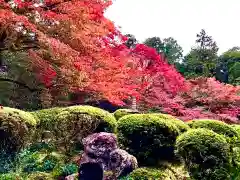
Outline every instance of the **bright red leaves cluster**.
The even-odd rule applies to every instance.
[[[22,39],[33,34],[37,40],[38,47],[35,49],[29,48],[29,53],[34,70],[38,71],[39,80],[49,88],[60,89],[64,84],[64,89],[71,91],[82,91],[94,94],[94,97],[100,99],[104,98],[109,100],[114,103],[122,104],[122,100],[130,96],[139,95],[138,90],[139,85],[138,82],[134,83],[131,76],[139,74],[138,70],[131,68],[127,68],[130,57],[128,49],[124,46],[119,53],[119,45],[123,43],[125,39],[121,35],[112,22],[103,16],[105,10],[111,3],[111,1],[99,0],[46,0],[42,2],[40,0],[24,1],[7,1],[0,0],[0,33],[7,30],[6,45],[11,51],[13,47],[26,47]]]

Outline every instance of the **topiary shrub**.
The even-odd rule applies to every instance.
[[[237,132],[239,136],[238,141],[237,139],[236,147],[233,148],[233,163],[234,163],[236,168],[235,169],[235,173],[234,175],[236,180],[240,179],[240,125],[232,125],[232,126]]]
[[[156,116],[163,120],[168,121],[172,123],[177,126],[179,130],[181,133],[185,132],[191,128],[187,125],[189,124],[184,123],[182,120],[178,119],[173,116],[167,114],[157,113],[153,113],[150,115],[155,116]]]
[[[193,120],[188,122],[188,125],[192,128],[196,129],[197,128],[204,128],[209,129],[219,134],[224,135],[231,144],[235,144],[237,140],[239,137],[237,131],[231,126],[221,121],[205,119],[201,119],[199,120]]]
[[[118,122],[118,139],[121,144],[128,152],[136,157],[140,164],[148,164],[152,165],[156,164],[160,160],[172,160],[174,156],[174,146],[176,139],[179,134],[178,128],[173,124],[157,117],[147,114],[135,114],[131,115],[127,115],[121,118]]]
[[[43,140],[46,138],[54,138],[53,129],[54,129],[56,116],[64,110],[64,108],[57,107],[53,107],[55,108],[44,109],[36,111],[31,112],[32,115],[36,118],[40,120],[40,122],[38,126],[38,129],[35,134],[34,139],[36,142],[39,141]],[[48,132],[48,137],[46,137],[46,135]]]
[[[37,119],[34,118],[34,116],[27,112],[22,111],[20,110],[7,107],[3,107],[3,109],[0,109],[0,153],[2,152],[9,153],[13,153],[18,151],[31,140],[31,137],[33,133],[34,129],[38,123]]]
[[[81,140],[87,136],[93,133],[100,132],[115,132],[117,122],[112,114],[104,110],[95,107],[87,106],[73,106],[71,107],[65,108],[62,112],[57,115],[54,122],[55,124],[54,129],[57,140],[57,144],[60,146],[64,145],[66,150],[70,150],[71,148],[76,146],[76,144],[81,143]]]
[[[239,140],[240,138],[240,125],[232,125],[232,126],[234,129],[238,134]]]
[[[127,180],[171,180],[171,179],[166,172],[163,171],[163,170],[151,168],[141,168],[134,170],[128,177],[124,178],[122,178],[122,180],[126,179]]]
[[[230,179],[231,171],[231,159],[230,146],[224,136],[218,134],[210,130],[201,128],[202,129],[196,129],[190,130],[184,133],[177,138],[176,145],[176,154],[180,156],[184,162],[189,172],[191,177],[197,180],[207,180],[211,179],[222,180]]]
[[[39,119],[40,121],[40,126],[42,129],[51,131],[53,129],[54,125],[54,123],[56,116],[64,110],[64,108],[57,107],[53,107],[55,108],[44,109],[36,111],[31,112],[31,113],[34,117]]]
[[[118,120],[122,117],[126,115],[139,113],[135,110],[129,109],[119,109],[115,111],[114,114],[115,118]]]

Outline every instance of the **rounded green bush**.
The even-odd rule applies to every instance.
[[[64,144],[66,148],[70,148],[74,146],[78,143],[81,143],[81,140],[85,137],[93,133],[100,132],[115,132],[116,128],[117,122],[113,115],[110,113],[104,110],[95,107],[89,106],[74,106],[66,108],[64,110],[55,117],[55,124],[54,129],[56,136],[58,144]]]
[[[171,179],[166,172],[163,171],[159,169],[149,168],[139,168],[135,170],[131,173],[130,174],[126,179],[129,180],[171,180]]]
[[[238,136],[237,140],[236,141],[236,148],[237,146],[240,150],[240,125],[233,125],[230,127],[233,127],[236,132],[237,132]],[[239,150],[239,152],[240,152],[240,151]],[[239,156],[240,158],[240,155]],[[239,158],[239,160],[240,160],[240,159]]]
[[[41,141],[47,139],[54,139],[54,135],[53,131],[55,123],[55,120],[56,116],[64,110],[64,108],[57,107],[53,107],[55,108],[44,109],[31,112],[31,113],[37,120],[38,118],[40,122],[38,126],[38,130],[35,132],[34,137],[34,141],[36,142]]]
[[[137,111],[130,109],[119,109],[115,111],[114,114],[115,118],[118,120],[122,117],[126,115],[139,113]]]
[[[17,109],[7,107],[3,107],[3,109],[0,109],[0,152],[6,151],[7,153],[11,153],[19,151],[23,146],[27,144],[31,138],[31,137],[38,122],[34,117],[34,116],[27,112],[22,111]]]
[[[121,118],[118,122],[118,139],[121,145],[123,145],[126,150],[131,154],[135,156],[140,164],[156,164],[160,160],[171,160],[174,156],[174,146],[176,139],[180,132],[177,127],[173,124],[157,117],[147,114],[133,114],[131,115],[127,115]]]
[[[197,180],[207,180],[211,179],[222,180],[230,179],[230,175],[231,173],[230,169],[232,165],[231,164],[231,159],[232,157],[230,151],[230,146],[227,141],[225,137],[216,133],[211,130],[202,128],[190,130],[184,133],[177,138],[176,145],[176,154],[181,157],[185,164],[189,172],[191,177]]]
[[[234,177],[239,177],[234,179],[236,179],[236,180],[240,179],[240,147],[236,147],[234,148],[233,149],[233,159],[234,167],[233,171],[236,171],[234,172],[233,173]]]
[[[188,124],[191,128],[195,129],[200,128],[205,128],[213,131],[219,134],[224,135],[227,139],[229,143],[234,144],[235,144],[239,136],[236,130],[231,126],[221,121],[216,120],[204,119],[200,119],[198,120],[193,120],[188,122]]]
[[[167,114],[157,113],[153,113],[149,115],[160,117],[159,118],[170,122],[176,125],[181,133],[182,133],[190,129],[191,128],[187,125],[189,124],[184,123],[182,120],[178,119],[173,116]]]
[[[39,127],[45,130],[47,130],[51,131],[53,129],[54,125],[54,123],[56,116],[64,110],[64,108],[57,107],[53,107],[55,108],[44,109],[36,111],[31,112],[32,115],[36,118],[40,120],[40,123]]]
[[[240,136],[240,125],[232,125],[232,127],[233,127],[235,131],[237,131],[239,138]]]

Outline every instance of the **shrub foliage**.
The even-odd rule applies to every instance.
[[[164,120],[172,123],[177,126],[177,127],[181,133],[182,133],[190,129],[190,127],[185,123],[181,120],[176,118],[173,116],[167,114],[157,113],[152,113],[154,114],[150,114]]]
[[[174,146],[176,138],[180,134],[176,126],[170,122],[168,122],[155,116],[150,115],[146,114],[134,114],[132,115],[127,115],[121,118],[118,122],[118,132],[119,142],[127,149],[129,153],[133,154],[138,160],[141,164],[154,164],[161,160],[168,159],[173,157]]]
[[[59,145],[64,144],[67,149],[68,149],[75,145],[79,143],[81,143],[82,139],[93,133],[102,132],[115,132],[116,126],[116,121],[113,115],[110,113],[104,110],[95,107],[87,106],[73,106],[71,107],[65,108],[62,112],[57,115],[53,123],[54,123],[54,130],[56,137],[57,142]]]
[[[136,111],[129,109],[119,109],[115,111],[114,114],[114,115],[117,120],[126,115],[138,113]]]
[[[194,129],[188,131],[177,138],[176,147],[176,152],[184,161],[187,168],[190,173],[190,176],[197,180],[199,179],[205,180],[214,179],[219,180],[223,180],[230,179],[231,159],[230,146],[227,142],[224,136],[218,134],[210,130],[206,129]]]
[[[3,152],[10,153],[19,151],[21,147],[25,145],[30,138],[32,134],[34,129],[36,126],[38,122],[30,113],[26,112],[16,109],[5,107],[2,109],[0,109],[0,151]]]

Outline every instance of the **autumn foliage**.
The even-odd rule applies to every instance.
[[[136,70],[126,67],[129,60],[128,52],[122,51],[119,54],[119,45],[123,42],[124,38],[114,26],[114,24],[103,16],[104,10],[112,3],[109,1],[87,0],[75,0],[71,1],[61,0],[33,1],[6,1],[0,0],[0,33],[3,40],[5,49],[16,51],[22,49],[27,50],[29,54],[30,59],[33,69],[37,72],[39,80],[49,89],[67,90],[71,92],[82,91],[92,93],[95,98],[105,98],[115,103],[121,104],[123,99],[129,96],[137,94],[137,89],[136,84],[132,83],[130,76],[133,74],[138,74]]]
[[[168,99],[166,95],[160,97],[156,96],[151,96],[147,98],[147,99],[151,107],[151,101],[155,103],[153,107],[158,107],[160,111],[171,114],[180,118],[180,119],[187,120],[206,118],[212,119],[216,119],[231,123],[237,123],[239,117],[240,111],[240,97],[239,95],[240,91],[240,87],[236,86],[228,85],[221,83],[213,78],[197,78],[197,79],[186,81],[186,90],[181,92],[174,96],[169,97]],[[166,100],[160,99],[164,96]],[[154,94],[163,94],[159,92]]]
[[[142,44],[138,44],[133,48],[129,48],[124,45],[127,38],[123,36],[111,21],[104,17],[104,11],[113,3],[109,0],[0,0],[0,51],[23,51],[29,54],[29,63],[32,69],[37,75],[37,79],[47,88],[48,92],[53,94],[57,92],[63,94],[67,94],[70,92],[83,92],[90,95],[94,100],[106,99],[115,104],[122,105],[124,100],[133,96],[137,98],[142,108],[158,107],[162,111],[179,117],[185,120],[206,117],[235,121],[240,111],[239,105],[240,99],[237,93],[239,93],[239,87],[222,84],[213,79],[198,79],[187,82],[176,70],[173,66],[169,65],[166,60],[153,49]]]

